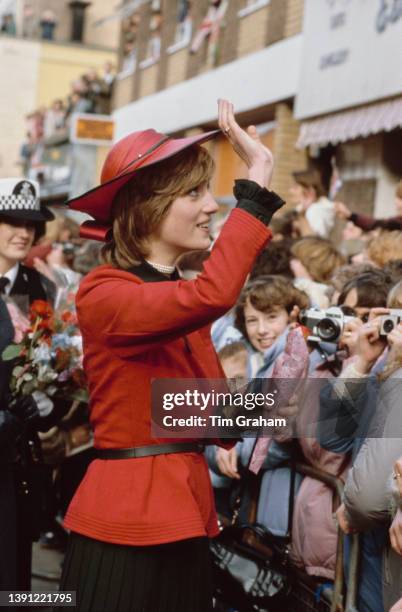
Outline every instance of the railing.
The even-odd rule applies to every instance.
[[[360,546],[358,533],[352,536],[352,543],[349,567],[349,575],[346,587],[346,600],[344,596],[345,587],[344,582],[343,562],[344,560],[343,532],[338,525],[338,533],[336,557],[334,587],[332,595],[331,612],[358,612],[356,607],[358,578],[358,566],[360,554]],[[342,497],[344,484],[341,479],[318,468],[306,464],[296,463],[296,471],[303,475],[322,482],[332,489],[335,495],[334,502],[336,506],[340,505]]]

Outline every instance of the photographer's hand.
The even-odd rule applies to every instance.
[[[363,322],[359,318],[355,318],[347,322],[345,326],[339,342],[339,347],[342,348],[346,347],[348,351],[349,356],[354,356],[357,351],[357,346],[360,328],[363,326]]]
[[[402,612],[402,598],[398,600],[389,611],[390,612]]]
[[[368,320],[370,322],[382,316],[390,313],[390,309],[389,308],[381,307],[375,307],[370,309]]]
[[[372,368],[386,347],[386,340],[379,335],[380,325],[381,322],[379,318],[375,318],[362,326],[359,331],[356,346],[356,354],[357,356],[354,365],[357,370],[363,374],[367,374]]]
[[[231,144],[234,150],[245,163],[248,169],[248,179],[255,181],[259,186],[269,188],[272,176],[273,168],[273,156],[270,150],[262,144],[255,126],[249,126],[246,131],[239,126],[235,119],[233,104],[226,100],[218,99],[218,117],[219,125]]]
[[[395,478],[400,497],[402,503],[402,456],[395,462],[394,466],[394,470]]]
[[[402,512],[399,508],[391,525],[389,532],[391,545],[394,551],[398,554],[402,556]]]

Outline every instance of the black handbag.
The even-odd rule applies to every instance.
[[[239,512],[243,497],[253,477],[248,468],[244,477],[234,505],[232,525],[223,528],[220,534],[212,540],[210,545],[212,561],[215,599],[242,612],[257,612],[283,610],[285,602],[291,588],[290,578],[286,570],[288,559],[288,544],[291,539],[295,485],[295,465],[291,465],[288,524],[288,534],[283,537],[277,537],[259,523],[239,523]]]
[[[211,551],[213,562],[213,576],[215,588],[215,595],[218,600],[232,606],[243,612],[258,612],[266,610],[283,610],[283,604],[290,590],[290,585],[284,569],[274,562],[274,556],[270,557],[259,551],[256,545],[260,544],[266,547],[270,542],[270,534],[263,526],[256,523],[228,527],[223,530],[220,535],[211,542]]]

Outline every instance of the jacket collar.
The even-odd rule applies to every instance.
[[[177,269],[169,276],[163,274],[157,270],[152,266],[145,261],[138,265],[131,267],[127,271],[135,275],[145,282],[157,282],[173,280],[179,280],[180,276]]]
[[[15,283],[19,270],[20,265],[18,262],[4,274],[3,277],[9,279],[9,284],[7,288],[6,286],[5,293],[7,296],[10,292],[12,288]]]

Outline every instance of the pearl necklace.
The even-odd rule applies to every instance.
[[[175,271],[175,266],[164,265],[162,264],[156,263],[146,260],[145,260],[148,264],[158,271],[163,274],[170,275]]]

